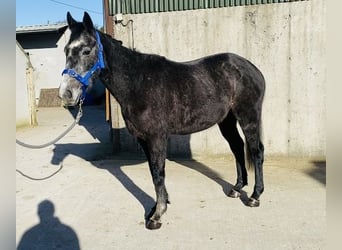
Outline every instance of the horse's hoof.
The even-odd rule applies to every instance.
[[[260,201],[251,197],[250,197],[247,203],[247,206],[252,207],[259,207],[260,205]]]
[[[240,197],[241,193],[233,189],[231,189],[231,190],[228,194],[228,196],[232,198],[236,198]]]
[[[162,223],[158,221],[156,221],[149,219],[146,224],[146,228],[152,230],[159,229],[161,227]]]

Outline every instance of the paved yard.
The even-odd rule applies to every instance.
[[[39,249],[107,249],[229,249],[235,250],[254,249],[326,249],[326,208],[325,161],[309,159],[266,158],[264,166],[265,191],[261,198],[260,208],[251,208],[244,205],[245,198],[251,194],[253,186],[253,172],[249,173],[250,185],[244,189],[246,193],[239,199],[233,199],[226,196],[235,180],[235,163],[231,157],[197,159],[193,160],[169,159],[166,163],[166,183],[171,202],[167,212],[162,219],[163,225],[160,230],[152,231],[145,229],[144,216],[154,204],[154,190],[146,161],[142,157],[122,155],[111,155],[108,127],[104,120],[104,108],[100,106],[85,107],[85,115],[78,126],[55,145],[42,149],[27,149],[17,145],[16,168],[16,238],[18,249],[26,249],[30,246],[35,246]],[[38,114],[39,126],[35,128],[22,128],[17,131],[17,138],[30,143],[39,144],[51,140],[72,122],[71,112],[62,108],[40,108]],[[43,178],[57,172],[48,179]]]

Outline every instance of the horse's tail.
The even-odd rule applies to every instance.
[[[250,170],[252,169],[254,165],[253,163],[253,159],[250,148],[248,141],[246,141],[246,151],[247,169]]]

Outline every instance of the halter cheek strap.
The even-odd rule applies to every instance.
[[[87,88],[89,84],[89,80],[95,72],[99,69],[101,70],[101,69],[105,68],[103,56],[103,48],[98,31],[96,31],[96,39],[98,47],[98,58],[96,62],[92,67],[83,77],[75,71],[72,69],[67,69],[67,68],[62,71],[62,75],[67,74],[72,77],[79,81],[82,85],[83,95],[84,98],[86,93],[86,88]]]

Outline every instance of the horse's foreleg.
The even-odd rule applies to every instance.
[[[167,137],[157,138],[149,139],[146,143],[146,147],[144,150],[149,160],[149,166],[156,194],[156,204],[147,219],[146,226],[149,229],[157,229],[161,227],[161,223],[160,221],[161,217],[165,212],[167,208],[168,198],[168,194],[165,185],[165,164],[167,144]]]

